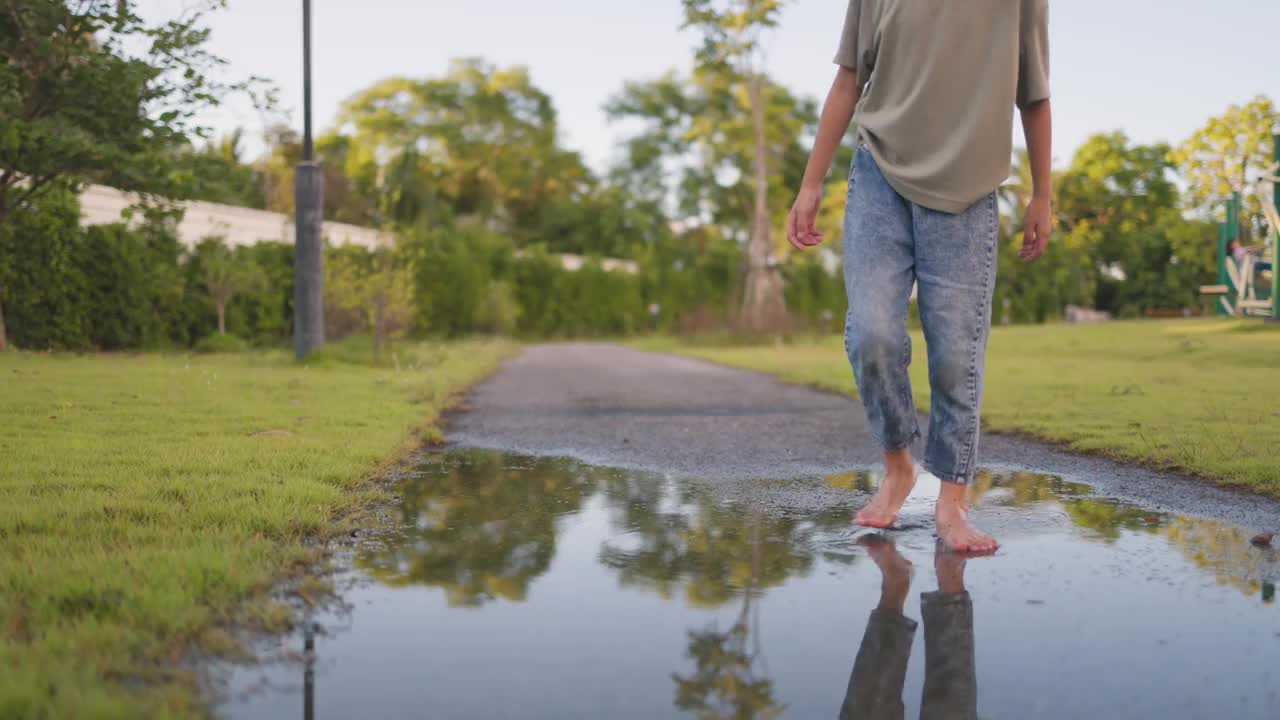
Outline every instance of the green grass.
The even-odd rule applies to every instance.
[[[1212,320],[1121,322],[1098,325],[1056,325],[995,328],[988,357],[984,426],[992,431],[1023,432],[1066,444],[1072,448],[1194,473],[1226,484],[1242,486],[1280,497],[1280,333],[1274,325]],[[659,337],[638,343],[643,348],[689,354],[728,365],[769,372],[788,382],[811,385],[844,393],[855,393],[841,338],[752,347],[713,346]],[[923,338],[915,332],[916,352],[911,374],[918,404],[927,411],[929,395]]]
[[[515,346],[495,340],[402,347],[380,367],[343,361],[368,352],[351,345],[334,347],[306,367],[295,366],[283,353],[201,356],[152,355],[60,356],[0,352],[0,697],[0,718],[185,717],[205,712],[187,664],[195,656],[235,648],[226,630],[232,626],[281,627],[289,622],[288,610],[267,598],[274,582],[314,566],[322,542],[381,493],[374,481],[378,471],[415,443],[440,439],[436,420],[455,392],[489,374]]]

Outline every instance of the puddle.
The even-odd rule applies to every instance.
[[[1035,474],[983,474],[973,490],[981,524],[1005,544],[997,557],[968,561],[962,576],[967,595],[954,592],[962,570],[944,556],[936,568],[930,509],[938,487],[923,481],[904,510],[902,524],[875,552],[891,567],[915,566],[910,587],[886,582],[848,515],[867,498],[875,479],[858,474],[783,483],[701,484],[559,460],[465,450],[427,457],[416,475],[405,481],[396,532],[370,542],[354,559],[359,582],[346,594],[347,610],[318,616],[308,631],[267,648],[276,661],[232,670],[217,716],[230,719],[392,717],[459,718],[803,718],[920,716],[995,718],[1280,718],[1280,609],[1274,600],[1280,565],[1276,551],[1251,547],[1247,531],[1217,522],[1153,512],[1092,496],[1089,487]]]

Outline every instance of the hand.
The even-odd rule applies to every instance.
[[[790,244],[800,251],[816,246],[823,241],[822,233],[815,227],[822,200],[822,188],[802,187],[788,218],[787,225],[787,233]]]
[[[1052,231],[1051,203],[1048,197],[1033,197],[1026,210],[1024,217],[1024,226],[1023,245],[1019,252],[1020,258],[1027,263],[1033,262],[1041,257],[1047,249]]]

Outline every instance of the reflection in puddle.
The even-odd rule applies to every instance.
[[[897,717],[927,710],[930,717],[1279,717],[1280,614],[1273,603],[1279,567],[1274,551],[1252,548],[1245,531],[1225,524],[1150,511],[1096,497],[1083,485],[1029,473],[984,474],[973,490],[981,522],[1005,543],[998,557],[961,562],[935,553],[930,514],[937,485],[919,488],[904,510],[900,529],[881,538],[850,527],[849,513],[869,496],[874,479],[862,473],[784,483],[701,484],[565,461],[469,450],[431,456],[403,487],[396,532],[359,552],[355,568],[369,580],[348,593],[349,615],[317,618],[322,633],[282,643],[308,660],[240,669],[231,677],[229,700],[217,712],[224,717],[654,718]]]

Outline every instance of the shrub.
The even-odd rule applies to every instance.
[[[215,333],[199,340],[194,347],[197,353],[236,353],[243,352],[248,349],[248,343],[237,336],[230,334],[219,334]]]

